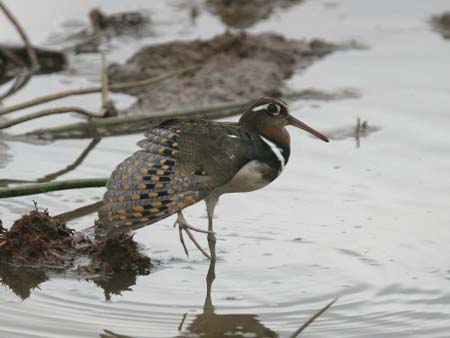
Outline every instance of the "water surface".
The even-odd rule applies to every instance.
[[[99,337],[106,330],[133,337],[194,337],[201,333],[198,323],[207,322],[205,331],[212,326],[250,337],[287,337],[318,309],[337,296],[339,301],[305,332],[305,337],[448,337],[450,329],[449,201],[450,139],[449,135],[450,44],[430,29],[427,19],[433,14],[450,9],[449,4],[438,0],[400,0],[387,3],[366,0],[318,1],[310,0],[277,12],[250,28],[251,32],[276,31],[292,38],[319,37],[338,42],[354,39],[367,45],[370,49],[336,53],[297,73],[287,84],[294,89],[314,87],[329,90],[351,87],[363,93],[361,99],[330,102],[295,102],[291,104],[291,113],[323,132],[355,126],[357,117],[382,129],[361,139],[357,148],[354,137],[325,144],[292,129],[292,155],[283,175],[267,188],[253,193],[224,196],[216,211],[215,228],[218,234],[216,276],[211,294],[215,312],[205,314],[206,280],[209,263],[192,246],[190,259],[185,257],[171,218],[138,231],[135,237],[158,265],[150,275],[137,278],[136,285],[118,295],[108,295],[92,281],[60,276],[41,283],[24,302],[6,287],[0,289],[0,337]],[[153,1],[150,10],[157,23],[156,35],[139,40],[115,41],[109,48],[108,59],[122,62],[144,43],[214,36],[226,29],[218,18],[201,8],[194,26],[184,1]],[[36,180],[69,167],[90,144],[91,140],[70,140],[41,145],[5,141],[9,162],[0,165],[0,179]],[[64,21],[85,18],[87,10],[97,5],[108,11],[150,7],[147,1],[81,1],[74,3],[45,0],[31,12],[27,0],[6,1],[24,24],[35,42],[45,44],[51,32],[60,31]],[[57,214],[98,202],[104,189],[86,189],[81,191],[65,191],[0,201],[0,214],[6,226],[33,207],[33,201]],[[142,135],[103,138],[87,155],[75,170],[59,172],[58,179],[109,176],[115,165],[137,149],[135,145]],[[73,57],[71,70],[62,74],[36,77],[20,92],[5,102],[13,104],[34,96],[90,84],[98,79],[99,55]],[[38,120],[13,128],[15,133],[76,120],[72,115]],[[193,225],[206,226],[206,210],[200,203],[184,213]],[[64,103],[98,110],[100,99],[95,95],[67,99]],[[16,41],[8,23],[0,17],[0,40]],[[78,229],[91,225],[96,217],[94,213],[71,221],[69,225]],[[128,105],[131,99],[123,95],[114,95],[119,104]]]

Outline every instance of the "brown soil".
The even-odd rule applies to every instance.
[[[220,17],[223,23],[229,27],[241,29],[249,28],[257,22],[270,16],[277,7],[288,7],[304,1],[305,0],[248,0],[244,1],[234,0],[208,0],[206,3],[208,9],[211,13]]]
[[[228,32],[208,40],[178,41],[148,46],[143,48],[122,65],[112,64],[109,69],[111,81],[118,82],[139,80],[158,75],[169,71],[194,65],[202,65],[199,69],[183,76],[171,78],[156,85],[129,89],[123,92],[137,96],[138,101],[131,113],[141,110],[166,111],[191,107],[200,107],[232,101],[245,101],[258,96],[269,96],[278,97],[282,96],[283,81],[291,76],[297,69],[306,67],[319,58],[336,50],[348,47],[317,40],[310,41],[287,39],[276,33],[250,34],[241,33],[237,34]]]
[[[440,15],[436,15],[431,18],[431,23],[434,29],[438,32],[446,39],[450,39],[450,12],[446,12]]]
[[[82,234],[76,232],[72,229],[68,228],[62,219],[51,217],[47,211],[41,212],[36,209],[25,215],[14,223],[9,231],[0,226],[0,258],[2,262],[12,265],[41,267],[62,268],[66,269],[75,268],[74,263],[75,259],[84,256],[90,259],[90,263],[76,270],[91,273],[114,273],[129,270],[133,270],[143,274],[148,272],[151,266],[150,259],[139,252],[138,246],[131,236],[125,234],[117,237],[95,242]]]

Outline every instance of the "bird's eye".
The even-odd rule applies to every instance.
[[[272,115],[279,115],[281,110],[280,106],[276,104],[270,103],[267,107],[267,111]]]

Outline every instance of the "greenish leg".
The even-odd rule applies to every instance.
[[[215,262],[216,258],[215,246],[216,244],[216,238],[215,234],[213,230],[213,220],[214,210],[216,205],[218,201],[219,196],[209,196],[206,200],[207,211],[208,217],[208,241],[210,252],[210,254],[211,260]]]

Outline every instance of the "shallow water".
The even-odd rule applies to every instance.
[[[250,194],[225,196],[217,208],[215,226],[218,236],[218,260],[212,294],[215,313],[203,316],[208,262],[192,247],[190,260],[185,257],[171,218],[137,232],[136,238],[158,265],[149,276],[140,276],[132,288],[106,300],[103,290],[90,281],[60,276],[41,283],[24,302],[6,287],[0,289],[0,337],[98,337],[106,330],[133,337],[194,337],[214,326],[238,337],[287,337],[318,309],[337,296],[338,302],[306,330],[304,337],[448,337],[450,329],[450,271],[449,254],[450,188],[448,178],[450,166],[449,147],[450,44],[431,29],[427,21],[430,15],[450,9],[449,4],[439,0],[398,0],[389,4],[367,0],[327,1],[310,1],[275,12],[249,30],[255,32],[273,30],[292,38],[319,37],[338,42],[355,39],[371,49],[335,53],[294,76],[288,83],[291,88],[300,89],[312,87],[329,90],[351,87],[361,91],[361,99],[325,102],[293,102],[290,107],[293,113],[319,130],[332,132],[356,126],[356,117],[382,129],[358,140],[347,138],[326,144],[291,130],[292,156],[282,176],[267,188]],[[153,1],[150,10],[156,21],[156,35],[140,41],[115,42],[109,46],[108,60],[123,60],[143,43],[212,36],[225,30],[219,19],[202,10],[193,27],[183,1]],[[89,146],[90,140],[70,140],[45,145],[5,142],[10,162],[0,165],[0,179],[35,180],[66,168]],[[30,12],[27,0],[6,2],[22,21],[36,43],[45,43],[51,32],[57,31],[64,20],[85,18],[85,12],[97,4],[108,11],[150,7],[146,1],[84,1],[70,3],[46,0]],[[33,207],[33,200],[56,215],[100,201],[104,189],[86,189],[81,191],[66,191],[0,201],[0,216],[6,226]],[[133,152],[140,134],[102,139],[75,170],[61,173],[60,179],[108,176],[116,164]],[[97,79],[98,55],[73,57],[71,72],[34,78],[25,88],[5,103],[12,104],[34,96],[88,84]],[[14,133],[75,120],[72,115],[38,120],[11,129]],[[196,205],[187,210],[186,215],[191,224],[206,225],[204,205]],[[69,98],[65,103],[98,110],[99,96]],[[80,229],[93,224],[95,213],[69,222],[70,226]],[[14,33],[1,16],[0,41],[11,40]],[[112,95],[125,107],[132,99],[123,95]],[[217,332],[202,335],[208,337],[218,337]]]

